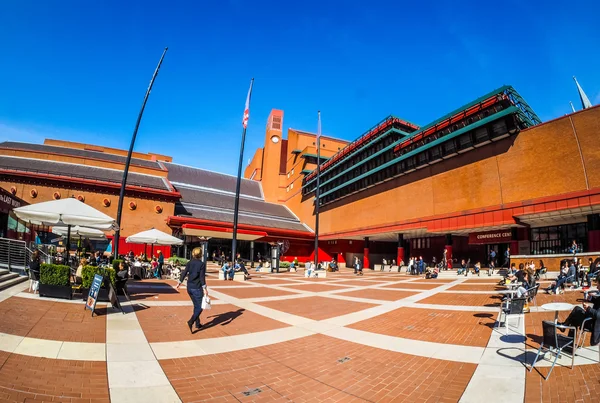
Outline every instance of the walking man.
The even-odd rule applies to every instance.
[[[206,267],[205,263],[201,261],[202,252],[202,248],[198,247],[193,249],[192,254],[192,259],[187,263],[185,268],[181,275],[178,283],[176,287],[178,289],[186,277],[188,277],[187,286],[187,291],[189,296],[193,303],[193,313],[187,324],[192,334],[194,333],[192,329],[194,323],[196,326],[196,330],[200,330],[201,328],[200,316],[202,312],[202,302],[203,298],[208,296],[205,277],[206,271]]]

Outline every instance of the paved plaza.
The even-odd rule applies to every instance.
[[[366,271],[364,276],[356,277],[350,270],[329,274],[325,279],[306,279],[302,273],[256,274],[247,282],[219,281],[214,267],[207,280],[214,307],[202,314],[203,329],[191,335],[185,323],[191,314],[191,303],[184,287],[176,291],[174,280],[130,281],[131,302],[123,302],[126,315],[99,303],[98,316],[92,317],[80,300],[52,300],[29,293],[25,284],[0,292],[0,402],[69,402],[73,403],[130,402],[368,402],[597,402],[600,395],[600,368],[597,347],[589,347],[589,339],[576,357],[574,369],[569,368],[570,358],[563,355],[548,381],[543,379],[551,363],[545,359],[530,373],[524,363],[531,363],[541,340],[541,320],[554,318],[554,312],[545,312],[532,305],[531,312],[511,321],[507,337],[504,328],[494,329],[504,288],[495,285],[498,279],[454,277],[432,280],[396,273]],[[579,304],[583,293],[574,290],[563,295],[538,295],[537,306],[553,301]]]

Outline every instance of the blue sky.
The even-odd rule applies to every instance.
[[[244,1],[52,1],[8,0],[0,2],[0,140],[18,140],[40,143],[47,137],[127,148],[145,90],[164,46],[170,47],[148,103],[136,144],[136,151],[170,154],[180,163],[236,174],[243,108],[250,78],[255,77],[245,161],[263,144],[266,119],[272,107],[285,110],[284,126],[316,132],[317,109],[322,111],[323,134],[351,140],[391,113],[421,126],[502,85],[511,83],[544,121],[570,112],[569,101],[581,108],[572,78],[575,74],[594,105],[600,103],[600,1],[559,1],[448,2],[314,1],[290,2]]]

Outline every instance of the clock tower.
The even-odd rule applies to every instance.
[[[283,110],[272,109],[267,122],[265,143],[264,148],[262,172],[262,181],[264,196],[267,201],[272,202],[277,202],[280,191],[279,187],[280,183],[280,172],[282,145],[283,141],[282,137],[283,121]]]

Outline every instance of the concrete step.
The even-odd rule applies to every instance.
[[[6,281],[7,281],[20,276],[16,273],[12,273],[7,271],[5,272],[0,273],[0,283],[2,283]]]
[[[13,276],[11,275],[10,279],[6,280],[6,279],[0,282],[0,291],[11,287],[18,284],[28,281],[28,277],[24,276],[20,276],[15,273],[11,273],[15,275]],[[4,276],[0,277],[1,278],[6,276]]]

